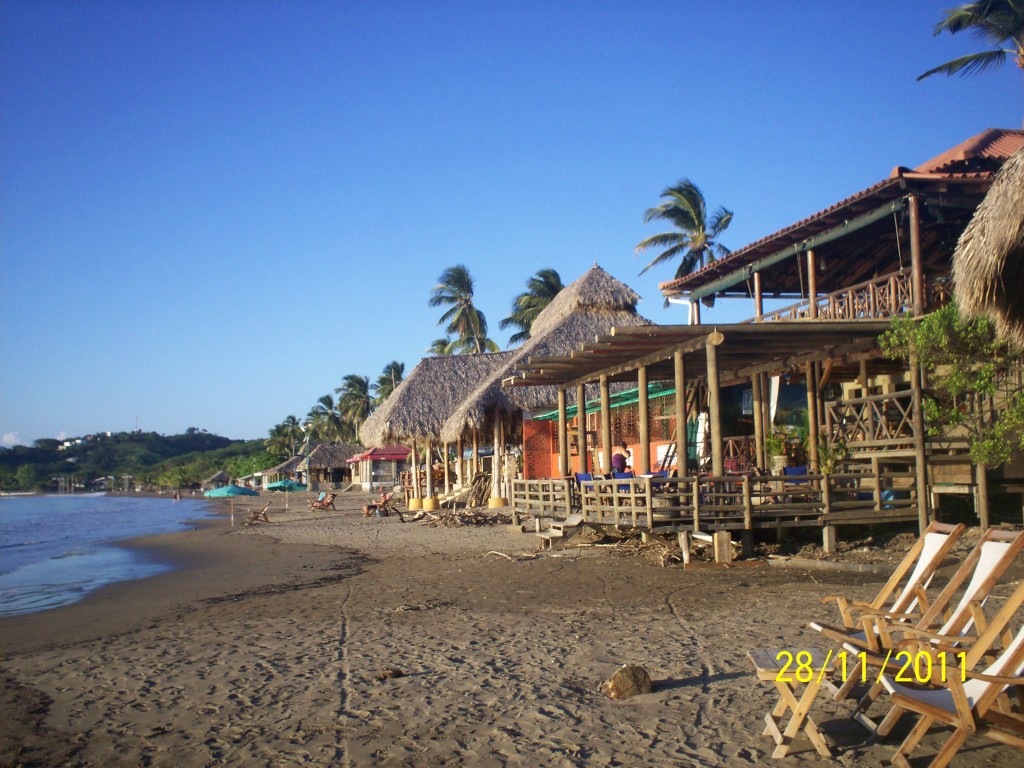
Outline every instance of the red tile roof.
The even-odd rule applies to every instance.
[[[692,290],[748,264],[771,252],[801,241],[872,208],[905,195],[905,180],[925,181],[960,180],[971,184],[990,179],[1005,160],[1024,145],[1024,130],[988,129],[925,163],[912,171],[904,167],[895,168],[888,179],[879,182],[823,210],[745,246],[691,274],[658,285],[664,296],[672,296],[687,290]]]
[[[375,447],[348,459],[350,463],[362,461],[385,461],[389,460],[402,461],[406,459],[411,451],[409,448],[399,445],[389,445],[381,447]]]

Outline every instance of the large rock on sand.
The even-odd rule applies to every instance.
[[[652,689],[652,682],[649,674],[644,667],[636,665],[623,665],[607,680],[603,682],[600,688],[601,692],[613,699],[624,699],[640,694],[650,693]]]

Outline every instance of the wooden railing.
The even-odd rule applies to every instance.
[[[578,508],[586,524],[661,532],[687,530],[705,531],[789,527],[806,527],[916,519],[916,503],[910,492],[914,476],[912,472],[880,472],[880,470],[829,474],[761,475],[746,474],[673,478],[646,477],[591,480],[580,483]],[[532,515],[560,519],[568,516],[560,497],[547,512],[537,500]],[[544,493],[542,484],[568,482],[557,481],[516,481],[525,484],[535,484],[537,495]]]
[[[913,298],[911,269],[903,269],[896,272],[851,286],[843,290],[818,297],[815,302],[817,309],[817,319],[832,320],[885,319],[913,312]],[[762,321],[810,319],[810,300],[806,300],[763,315]],[[924,289],[928,308],[933,309],[945,305],[950,299],[946,282],[940,278],[925,281]]]
[[[527,515],[539,518],[565,519],[571,514],[575,502],[575,482],[571,479],[552,479],[530,480],[517,479],[512,481],[512,496],[511,501],[514,519]]]
[[[915,436],[913,413],[913,392],[908,390],[893,393],[826,403],[825,414],[826,421],[825,432],[831,444],[844,443],[849,451],[854,451],[885,448],[913,447]]]

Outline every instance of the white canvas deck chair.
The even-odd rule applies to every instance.
[[[919,608],[924,613],[929,607],[925,592],[935,572],[965,530],[964,524],[952,525],[932,522],[910,550],[873,600],[869,602],[851,601],[841,596],[823,597],[822,602],[837,602],[844,626],[838,627],[812,622],[810,628],[840,643],[851,643],[867,650],[879,650],[877,636],[873,628],[878,613],[913,615]]]
[[[846,681],[836,694],[836,700],[845,699],[861,676],[860,658],[866,659],[868,666],[878,669],[885,665],[887,671],[895,674],[903,664],[890,661],[887,666],[884,655],[888,650],[898,648],[892,634],[895,628],[903,638],[916,638],[950,646],[971,646],[980,632],[975,625],[975,618],[1006,571],[1016,560],[1024,547],[1024,531],[1016,532],[987,529],[927,611],[917,619],[907,614],[878,614],[873,628],[880,650],[861,657],[862,648],[852,643],[843,643],[849,657],[858,659]],[[876,681],[860,700],[852,717],[873,732],[877,726],[864,714],[881,692],[882,684]],[[963,588],[960,599],[952,610],[948,608],[955,596]],[[866,677],[875,681],[879,676],[873,672]],[[863,619],[870,619],[870,613],[864,612]]]
[[[903,685],[886,675],[881,678],[886,691],[890,694],[894,706],[877,730],[880,737],[888,735],[894,723],[905,712],[918,713],[920,719],[891,758],[893,764],[909,768],[908,757],[935,722],[953,728],[952,734],[930,764],[930,768],[945,768],[971,735],[977,734],[1024,751],[1024,716],[1006,707],[1003,694],[1009,687],[1024,687],[1024,626],[1020,627],[1014,637],[1006,638],[1010,620],[1020,620],[1019,611],[1024,598],[1024,582],[1022,582],[967,652],[962,667],[947,662],[944,685],[918,689]],[[1000,638],[1008,640],[1003,651],[980,672],[973,671]],[[924,650],[956,653],[956,648],[938,648],[927,642]],[[946,658],[959,661],[956,655]]]

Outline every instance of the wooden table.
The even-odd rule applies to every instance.
[[[763,648],[749,651],[748,656],[755,668],[759,679],[773,682],[780,694],[780,699],[771,712],[765,716],[766,728],[762,735],[771,735],[777,746],[772,754],[772,758],[781,758],[786,756],[795,738],[802,728],[820,755],[831,758],[832,754],[809,712],[822,683],[835,669],[834,659],[821,649],[774,649]],[[781,730],[781,720],[788,710],[793,713],[789,721]],[[811,657],[800,655],[803,667],[797,667],[798,654],[807,654]],[[798,699],[797,690],[800,685],[806,686]],[[787,665],[786,652],[793,661]]]

